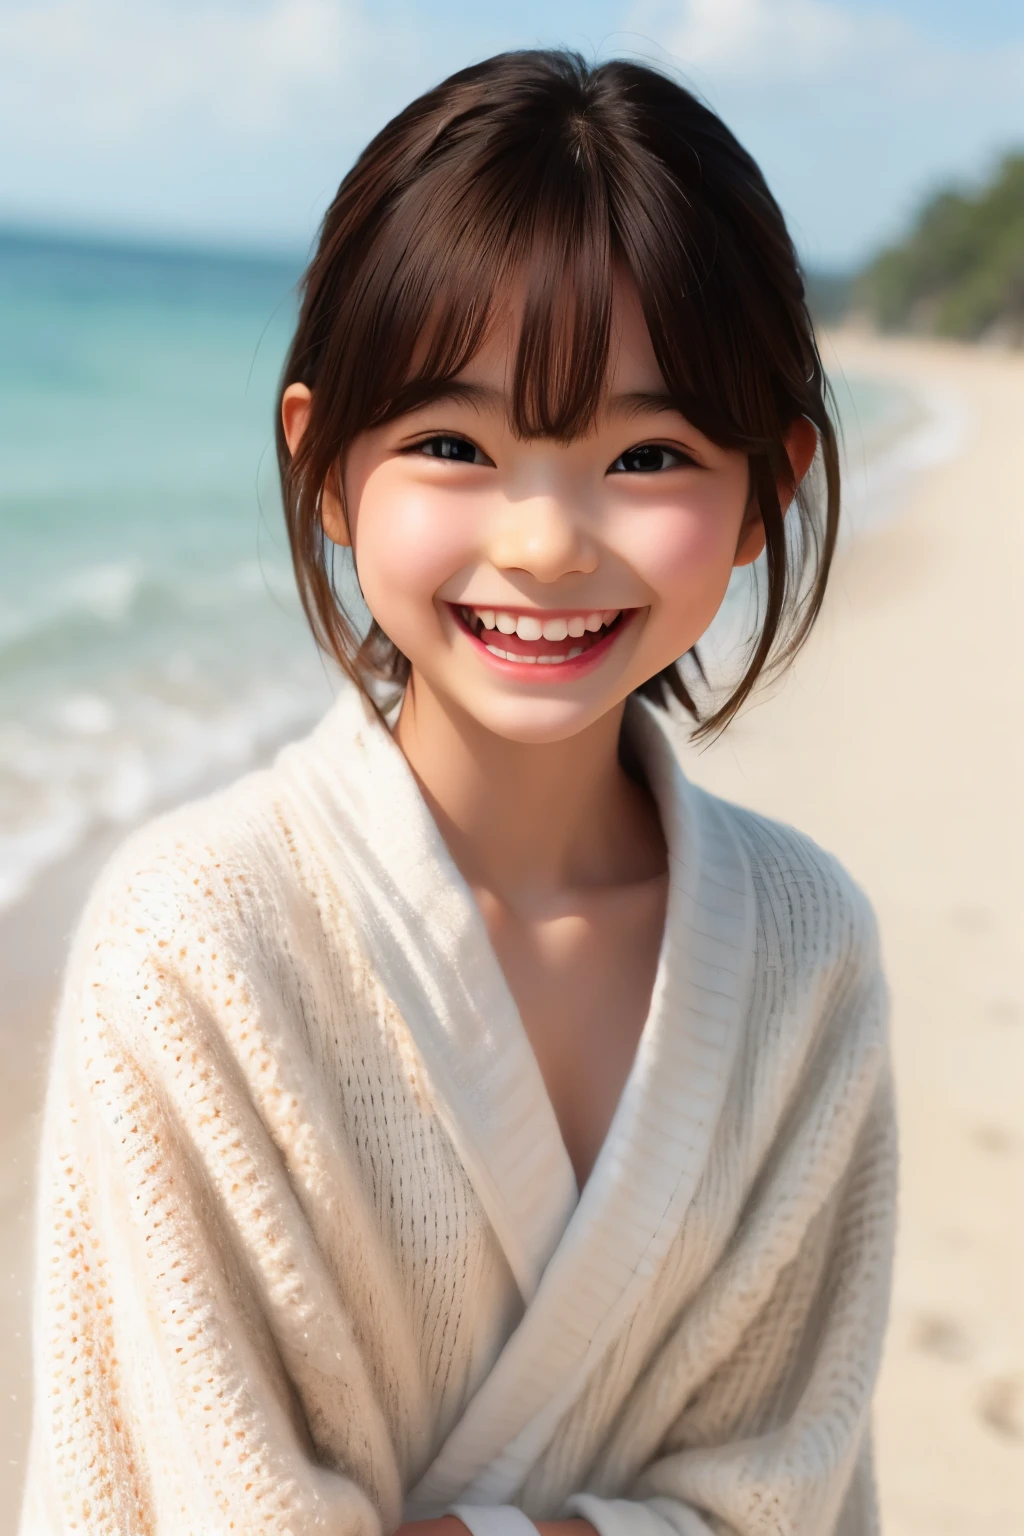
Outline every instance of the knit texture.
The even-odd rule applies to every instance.
[[[659,806],[671,856],[668,918],[650,1016],[606,1143],[584,1189],[578,1192],[542,1080],[477,911],[392,738],[346,690],[313,733],[226,788],[154,819],[125,839],[96,880],[74,934],[56,1020],[40,1151],[33,1305],[34,1412],[20,1536],[221,1536],[228,1532],[376,1536],[459,1503],[479,1508],[473,1531],[500,1531],[504,1505],[537,1519],[582,1514],[605,1536],[866,1536],[876,1529],[869,1410],[887,1313],[895,1210],[896,1150],[883,983],[874,915],[838,862],[799,833],[695,789],[681,771],[682,743],[667,716],[632,701],[626,722]]]

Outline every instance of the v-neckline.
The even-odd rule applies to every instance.
[[[682,772],[671,726],[643,702],[630,700],[626,720],[660,813],[668,847],[670,882],[664,933],[650,1008],[621,1096],[593,1168],[542,1274],[535,1296],[437,1455],[407,1499],[405,1519],[426,1518],[455,1501],[488,1505],[509,1502],[612,1341],[639,1309],[700,1181],[742,1031],[753,971],[755,906],[749,862],[728,818],[713,798],[691,787]]]
[[[537,1060],[490,939],[479,905],[454,863],[399,746],[353,690],[345,691],[308,737],[279,751],[274,765],[293,812],[337,880],[370,965],[411,1032],[430,1078],[436,1108],[520,1288],[525,1312],[407,1504],[406,1519],[441,1509],[458,1496],[480,1503],[506,1503],[614,1336],[636,1310],[696,1189],[721,1108],[747,1005],[753,965],[755,904],[748,862],[732,818],[715,798],[689,784],[681,769],[676,728],[646,701],[630,699],[625,722],[657,804],[668,847],[670,880],[665,926],[650,1008],[611,1123],[585,1185],[580,1191]]]
[[[509,1050],[517,1058],[518,1072],[545,1123],[537,1144],[553,1159],[547,1163],[553,1189],[562,1197],[551,1202],[559,1214],[543,1224],[543,1238],[534,1253],[529,1280],[516,1273],[525,1302],[534,1292],[545,1264],[602,1163],[624,1100],[637,1071],[645,1040],[652,1028],[673,914],[671,853],[669,849],[669,888],[649,1006],[604,1137],[585,1180],[579,1183],[540,1063],[489,932],[479,901],[451,854],[409,764],[389,728],[376,717],[353,688],[341,694],[314,732],[332,752],[350,754],[353,740],[370,747],[375,794],[380,792],[379,774],[385,772],[397,820],[420,846],[432,866],[431,879],[439,876],[460,907],[464,937],[478,956],[486,992],[477,998],[477,1017],[487,996],[497,1005],[496,1016],[502,1021]],[[663,782],[657,790],[649,784],[664,825],[665,813],[675,808]],[[419,913],[430,924],[436,916],[447,925],[452,914],[427,901]],[[633,738],[638,728],[637,704],[630,700],[622,728]],[[341,755],[334,756],[330,787],[336,795],[344,786],[335,769]],[[647,738],[648,752],[639,751],[640,766],[647,776],[652,735],[641,731]],[[346,779],[355,765],[348,755]],[[655,732],[653,739],[662,747],[661,732]],[[443,953],[443,935],[436,948]]]
[[[505,977],[528,1048],[533,1056],[573,1171],[578,1201],[594,1172],[598,1159],[611,1131],[616,1111],[627,1089],[652,1013],[655,980],[665,952],[668,923],[668,900],[671,890],[670,875],[668,869],[644,883],[659,882],[658,905],[660,917],[658,945],[648,994],[647,1009],[640,1027],[635,1032],[626,1069],[619,1082],[614,1105],[600,1141],[582,1181],[570,1151],[569,1144],[530,1029],[526,1022],[487,925],[487,918],[476,901],[497,962]]]
[[[450,885],[461,888],[471,914],[470,923],[476,930],[474,941],[487,956],[489,969],[496,978],[495,990],[504,993],[503,1010],[521,1055],[528,1059],[536,1090],[543,1099],[545,1117],[554,1128],[564,1165],[560,1177],[567,1171],[572,1190],[563,1225],[567,1224],[593,1177],[614,1129],[619,1110],[636,1071],[644,1039],[652,1026],[659,979],[665,962],[670,925],[671,881],[671,854],[669,850],[669,885],[649,1005],[607,1129],[585,1180],[579,1181],[539,1059],[493,942],[480,903],[447,846],[411,768],[393,734],[391,719],[382,731],[382,741],[394,750],[393,764],[397,776],[404,778],[409,792],[408,811],[413,809],[428,841],[434,842],[438,863],[446,866]],[[637,714],[646,707],[632,699],[628,700],[622,727],[661,817],[675,808],[671,793],[665,806],[667,785],[659,783],[660,795],[647,781],[652,735],[640,728],[641,737],[646,736],[649,751],[637,750]],[[660,732],[653,733],[659,747],[665,745]],[[375,725],[380,723],[366,711],[367,717]]]

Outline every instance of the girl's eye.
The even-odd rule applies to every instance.
[[[492,463],[475,444],[461,437],[449,435],[437,435],[423,441],[416,445],[414,451],[430,456],[467,464],[486,465]]]
[[[651,473],[676,468],[693,461],[682,452],[663,445],[649,444],[632,448],[623,453],[610,467],[610,472],[628,472]]]

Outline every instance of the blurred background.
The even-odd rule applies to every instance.
[[[337,684],[309,638],[295,594],[276,485],[271,401],[295,311],[295,285],[332,192],[363,144],[401,105],[456,68],[504,48],[566,43],[592,58],[628,55],[670,70],[722,115],[766,172],[801,254],[845,438],[846,533],[827,610],[799,666],[692,764],[695,779],[803,827],[841,856],[876,901],[887,949],[904,1138],[904,1191],[893,1320],[878,1399],[878,1456],[886,1529],[893,1536],[1007,1536],[1024,1529],[1024,1026],[1019,869],[1024,863],[1021,610],[1024,406],[1024,9],[1018,0],[524,0],[484,7],[457,0],[0,0],[0,1062],[8,1096],[0,1120],[0,1292],[4,1305],[0,1529],[14,1529],[31,1405],[28,1371],[33,1177],[52,1011],[70,929],[101,859],[135,822],[252,767],[317,720]]]

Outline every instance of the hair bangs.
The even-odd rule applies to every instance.
[[[577,146],[565,143],[543,169],[523,247],[518,253],[510,291],[518,302],[520,321],[512,387],[511,415],[514,428],[522,437],[541,436],[567,442],[586,434],[596,419],[604,388],[609,356],[616,251],[607,197],[599,166]]]
[[[608,363],[615,261],[610,214],[599,167],[581,157],[569,142],[548,145],[501,185],[501,198],[493,196],[494,176],[481,177],[475,164],[461,165],[458,177],[442,158],[393,211],[393,222],[406,230],[406,239],[396,243],[394,228],[381,230],[382,257],[370,302],[376,308],[374,364],[365,376],[364,426],[376,425],[409,411],[443,391],[467,366],[494,334],[507,326],[515,336],[508,406],[511,429],[521,438],[548,437],[567,442],[586,433],[597,417]]]

